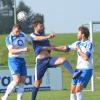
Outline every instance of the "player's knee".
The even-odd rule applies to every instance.
[[[18,84],[22,81],[19,79],[15,79],[17,80],[13,80]]]
[[[71,93],[74,94],[76,93],[75,89],[77,88],[75,86],[71,86]]]
[[[34,86],[39,88],[41,84],[42,81],[41,80],[37,80],[34,82]]]
[[[74,94],[76,93],[75,89],[71,89],[71,93]]]
[[[13,77],[13,79],[17,84],[21,83],[21,78],[19,77]]]
[[[78,93],[76,92],[81,92],[83,88],[81,87],[83,86],[78,85],[80,86],[77,86],[75,92]]]
[[[59,60],[62,64],[66,59],[65,57],[60,57]]]

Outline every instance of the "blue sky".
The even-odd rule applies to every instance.
[[[96,21],[100,21],[100,16],[99,12],[100,8],[100,0],[22,0],[23,1],[35,12],[37,12],[43,14],[44,14],[45,20],[46,33],[47,32],[60,32],[58,33],[67,32],[77,32],[77,30],[79,26],[88,22],[92,20]],[[20,0],[16,0],[18,5],[18,3]]]

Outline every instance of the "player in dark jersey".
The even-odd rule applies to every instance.
[[[73,78],[78,77],[76,76],[80,74],[80,72],[74,72],[74,71],[71,66],[68,62],[64,57],[51,57],[51,50],[50,50],[44,47],[51,47],[52,45],[50,43],[49,39],[54,38],[55,36],[54,34],[50,34],[46,36],[44,33],[44,25],[39,21],[36,22],[33,23],[33,28],[34,32],[30,34],[31,38],[32,38],[32,42],[35,56],[36,57],[35,72],[35,79],[34,86],[32,90],[32,100],[35,100],[37,93],[41,83],[42,78],[48,67],[49,68],[55,68],[59,65],[63,64],[64,66],[72,76]]]

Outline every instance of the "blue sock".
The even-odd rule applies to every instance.
[[[34,86],[32,89],[32,100],[35,100],[37,93],[39,88],[38,88]]]
[[[74,73],[74,69],[73,71],[72,67],[67,60],[63,62],[64,67],[68,70],[68,71],[72,76]]]

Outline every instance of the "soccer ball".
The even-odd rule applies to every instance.
[[[22,22],[26,20],[27,18],[27,13],[24,11],[22,11],[18,13],[17,16],[18,21],[21,21]]]

